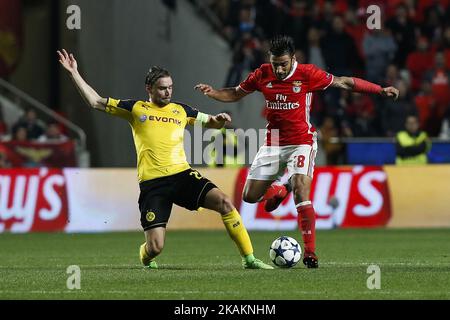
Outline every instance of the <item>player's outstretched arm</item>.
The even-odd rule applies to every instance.
[[[81,95],[88,104],[89,105],[94,108],[103,111],[105,110],[107,102],[107,98],[102,98],[93,88],[89,86],[81,76],[78,71],[77,62],[72,54],[68,54],[66,50],[62,49],[61,51],[57,51],[59,57],[59,61],[64,68],[68,71],[72,79]]]
[[[239,100],[248,94],[244,91],[238,86],[236,87],[224,88],[216,90],[207,84],[197,84],[193,89],[201,91],[205,95],[218,101],[225,102],[234,102]]]
[[[220,113],[214,116],[210,115],[209,116],[208,122],[206,122],[205,127],[209,128],[220,129],[224,126],[227,121],[230,122],[231,122],[231,116],[226,113]]]
[[[337,77],[335,76],[333,80],[332,87],[334,87],[356,92],[365,93],[372,93],[381,95],[385,97],[389,97],[395,100],[398,98],[399,92],[397,88],[391,86],[383,88],[378,85],[362,79],[353,77]]]

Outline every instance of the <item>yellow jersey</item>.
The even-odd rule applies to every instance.
[[[112,98],[108,98],[105,112],[112,115],[122,118],[128,121],[131,127],[137,155],[137,166],[139,183],[156,178],[173,175],[191,168],[186,159],[183,142],[185,125],[189,124],[193,125],[197,119],[204,119],[205,114],[201,113],[196,109],[184,104],[171,102],[162,108],[149,101],[125,100],[117,100]]]

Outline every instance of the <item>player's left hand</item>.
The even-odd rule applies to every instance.
[[[62,51],[57,50],[57,53],[59,57],[59,61],[62,66],[69,72],[72,73],[77,72],[77,62],[72,53],[69,54],[65,49],[60,50]]]
[[[394,99],[394,101],[398,99],[399,94],[399,90],[396,88],[391,86],[389,87],[383,88],[381,92],[381,95],[385,97],[390,97]]]

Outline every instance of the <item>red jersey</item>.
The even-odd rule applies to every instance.
[[[239,86],[245,92],[250,93],[256,90],[262,92],[265,98],[266,117],[268,121],[266,137],[266,145],[278,145],[282,146],[289,145],[298,145],[305,144],[312,145],[316,138],[316,131],[310,122],[310,110],[314,91],[323,90],[330,86],[333,81],[333,75],[326,72],[311,64],[298,64],[296,61],[290,73],[284,80],[278,80],[273,72],[271,64],[264,64],[249,75]],[[278,129],[279,137],[271,134],[273,129]],[[279,145],[277,142],[277,137],[279,140]]]

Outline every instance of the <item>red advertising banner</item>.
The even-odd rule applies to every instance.
[[[0,232],[4,231],[19,232],[42,231],[64,231],[67,224],[69,215],[68,196],[66,179],[61,169],[50,169],[43,168],[39,169],[4,169],[0,170]]]
[[[0,77],[6,77],[10,75],[19,62],[22,48],[22,9],[21,0],[0,0]]]
[[[135,168],[105,169],[68,168],[60,169],[33,168],[29,169],[0,169],[0,232],[58,231],[81,232],[137,231],[141,229],[136,201],[139,191]],[[319,229],[386,226],[391,227],[450,227],[447,195],[450,185],[450,165],[407,168],[395,166],[375,167],[364,167],[360,166],[339,168],[325,167],[316,168],[311,197],[317,214],[316,227]],[[203,169],[202,174],[218,184],[227,194],[236,191],[237,206],[240,210],[244,223],[248,229],[273,230],[293,230],[297,228],[297,214],[292,196],[286,199],[277,209],[270,213],[265,212],[262,204],[251,204],[241,201],[242,190],[248,173],[248,169]],[[223,230],[223,225],[216,213],[205,210],[195,220],[182,207],[174,206],[169,224],[171,229],[206,229]],[[423,207],[427,208],[426,216],[423,213]],[[287,175],[279,182],[285,183]],[[121,187],[117,187],[118,180]]]
[[[72,167],[76,166],[75,141],[69,141],[57,143],[46,143],[24,142],[11,141],[9,142],[0,142],[0,152],[5,154],[8,161],[14,167],[43,167],[41,166],[50,167]]]
[[[311,192],[311,197],[316,213],[316,225],[318,229],[327,229],[337,227],[377,227],[386,225],[391,217],[391,204],[387,179],[387,175],[381,166],[355,166],[353,167],[319,167],[315,169]],[[264,203],[249,204],[242,201],[242,192],[248,172],[248,168],[243,168],[238,175],[235,192],[235,203],[240,212],[248,229],[291,229],[297,226],[297,214],[292,194],[285,199],[278,209],[270,213],[264,210]],[[284,184],[288,178],[286,174],[280,181]]]

